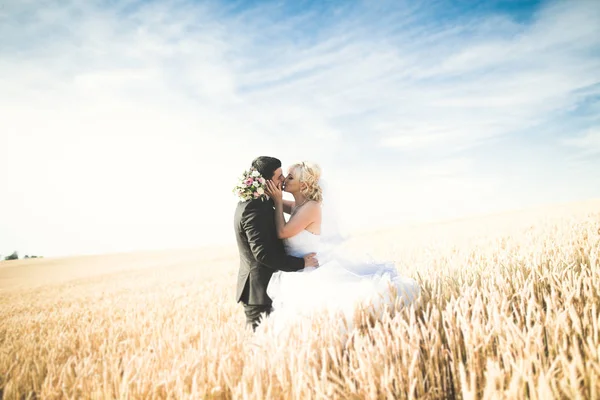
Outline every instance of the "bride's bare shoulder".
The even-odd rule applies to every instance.
[[[315,201],[309,200],[303,204],[298,207],[295,207],[292,211],[292,215],[301,215],[301,218],[311,217],[316,215],[320,215],[321,211],[320,203]]]
[[[316,201],[310,200],[312,201],[308,201],[306,205],[307,209],[309,209],[311,213],[318,214],[322,213],[321,212],[321,203]]]

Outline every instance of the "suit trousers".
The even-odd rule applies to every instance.
[[[254,332],[258,326],[263,315],[263,313],[265,317],[271,313],[272,309],[272,305],[248,305],[243,302],[244,309],[246,316],[246,321],[247,325],[251,325]]]

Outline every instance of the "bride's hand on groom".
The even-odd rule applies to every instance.
[[[272,198],[275,202],[283,202],[283,198],[282,191],[280,184],[277,184],[271,180],[267,180],[266,185],[266,192],[268,196]]]
[[[316,257],[316,253],[311,253],[304,256],[304,263],[305,263],[304,267],[318,267],[319,265],[318,261]]]

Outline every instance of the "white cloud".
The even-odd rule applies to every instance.
[[[0,116],[1,176],[0,245],[49,254],[180,246],[231,239],[232,197],[229,190],[236,176],[256,155],[277,155],[287,164],[302,158],[321,162],[344,199],[343,207],[356,225],[371,223],[373,210],[351,190],[354,179],[370,180],[370,195],[401,200],[381,218],[391,220],[404,217],[450,216],[480,207],[490,207],[501,186],[472,174],[478,163],[471,157],[454,156],[433,163],[429,152],[460,152],[490,139],[537,127],[559,112],[571,109],[582,97],[594,95],[599,81],[600,59],[591,51],[599,46],[598,6],[591,2],[566,2],[544,8],[532,23],[523,24],[495,15],[479,20],[458,20],[448,24],[423,22],[428,10],[417,6],[381,15],[381,11],[350,13],[342,6],[328,24],[307,36],[305,27],[320,16],[310,12],[290,18],[274,3],[235,13],[220,3],[174,2],[122,2],[110,6],[101,2],[7,2],[0,10]],[[425,154],[410,166],[384,165],[388,152]],[[441,194],[448,199],[444,205],[437,202]]]
[[[588,156],[600,154],[600,128],[593,128],[588,130],[581,135],[570,138],[565,139],[561,142],[566,145],[579,149],[581,155]]]

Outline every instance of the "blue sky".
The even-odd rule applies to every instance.
[[[349,230],[418,221],[427,221],[553,203],[600,197],[600,43],[600,3],[591,1],[556,1],[308,2],[122,1],[7,1],[0,8],[0,169],[0,251],[58,255],[197,246],[216,242],[233,243],[232,216],[235,200],[230,192],[236,177],[256,155],[275,155],[288,165],[300,159],[320,162],[338,197],[339,209]]]

